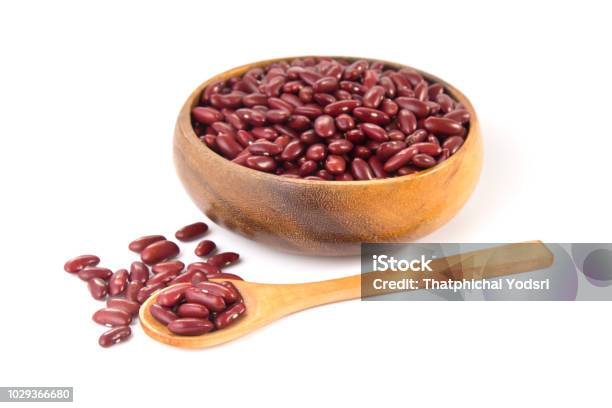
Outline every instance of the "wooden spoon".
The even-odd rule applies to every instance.
[[[436,259],[430,264],[434,272],[417,273],[395,272],[376,272],[317,282],[294,284],[267,284],[233,280],[232,282],[240,292],[247,308],[246,314],[227,328],[198,336],[179,336],[172,333],[152,316],[149,309],[156,300],[159,292],[155,293],[144,302],[139,312],[140,322],[145,332],[154,339],[170,345],[186,348],[203,348],[222,344],[243,336],[265,325],[290,314],[313,307],[330,303],[393,292],[398,290],[370,290],[372,281],[377,278],[383,278],[387,280],[409,278],[419,280],[425,277],[441,280],[473,279],[490,278],[540,269],[550,266],[553,261],[553,255],[544,244],[538,241],[512,244]],[[362,294],[362,282],[364,290]]]

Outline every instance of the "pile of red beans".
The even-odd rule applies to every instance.
[[[81,255],[67,261],[64,266],[64,270],[86,281],[92,297],[97,300],[104,300],[108,298],[106,307],[94,313],[93,319],[96,323],[112,327],[109,331],[102,334],[98,341],[101,346],[107,347],[123,341],[131,336],[130,322],[138,315],[140,305],[156,291],[172,285],[183,284],[209,286],[213,284],[209,279],[243,280],[238,276],[230,273],[223,272],[221,268],[237,262],[240,254],[232,252],[222,252],[211,255],[216,249],[216,244],[208,239],[200,241],[194,251],[198,257],[206,257],[205,261],[194,262],[186,266],[182,261],[172,259],[179,255],[180,249],[176,243],[167,239],[162,235],[150,235],[141,237],[131,242],[128,247],[132,251],[140,254],[141,260],[132,262],[129,270],[121,268],[115,271],[99,266],[100,258],[94,255]],[[192,241],[200,238],[207,232],[208,226],[201,221],[184,227],[176,232],[175,236],[178,241]],[[242,298],[230,281],[218,284],[232,291],[232,298],[223,298],[225,311],[227,305],[235,309]],[[207,315],[213,318],[213,325],[219,319],[219,325],[212,327],[218,329],[226,326],[219,310],[211,310],[215,313]]]
[[[205,281],[184,283],[163,290],[157,297],[156,303],[151,306],[150,311],[154,318],[166,326],[172,333],[180,335],[198,335],[225,328],[239,317],[244,314],[246,308],[240,293],[230,281],[217,282]]]
[[[393,69],[378,61],[359,60],[355,61],[319,57],[298,59],[250,69],[243,76],[215,82],[206,87],[201,96],[199,106],[192,109],[192,122],[196,134],[208,147],[229,160],[253,169],[286,177],[314,180],[365,180],[401,176],[433,167],[457,152],[467,136],[470,116],[465,107],[447,94],[441,84],[427,81],[419,72],[407,68]]]

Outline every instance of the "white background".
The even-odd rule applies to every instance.
[[[177,227],[202,218],[175,176],[171,153],[171,140],[176,114],[191,90],[213,74],[255,60],[301,54],[356,55],[401,62],[424,69],[456,85],[472,100],[481,120],[485,146],[485,166],[477,190],[456,219],[426,239],[441,242],[509,242],[533,239],[562,242],[610,241],[610,96],[611,92],[610,11],[600,2],[507,3],[362,1],[314,2],[174,2],[170,3],[6,1],[0,7],[0,134],[2,266],[1,277],[0,386],[75,386],[75,406],[90,407],[120,405],[180,406],[189,403],[211,406],[451,406],[609,406],[610,333],[610,303],[348,302],[322,307],[291,316],[234,343],[208,350],[184,351],[156,343],[135,326],[132,341],[107,350],[97,346],[97,338],[102,331],[89,317],[102,304],[91,299],[82,281],[62,271],[63,261],[74,255],[91,252],[101,255],[104,264],[114,269],[128,265],[135,258],[126,248],[131,238],[148,233],[172,234]],[[226,249],[241,252],[244,261],[232,269],[249,280],[268,282],[310,281],[358,273],[358,259],[318,259],[282,254],[212,225],[211,237]]]

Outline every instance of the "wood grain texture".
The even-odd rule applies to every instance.
[[[526,243],[510,244],[451,256],[439,259],[432,265],[433,272],[422,273],[390,272],[374,272],[325,281],[296,284],[271,284],[257,283],[234,280],[232,281],[243,297],[247,310],[243,316],[233,324],[224,329],[198,336],[179,336],[172,333],[151,315],[149,308],[157,300],[158,292],[145,301],[140,309],[139,316],[141,325],[146,334],[160,342],[181,348],[200,348],[211,347],[222,344],[246,335],[272,322],[290,314],[313,307],[336,302],[396,292],[396,290],[368,290],[372,281],[377,278],[392,279],[412,278],[419,281],[425,277],[445,281],[449,279],[473,279],[490,278],[536,270],[550,266],[554,259],[553,255],[545,245],[538,241]],[[362,292],[362,278],[366,289]]]
[[[198,87],[187,100],[178,117],[174,138],[174,161],[179,176],[188,193],[199,208],[212,220],[251,239],[292,252],[322,255],[346,255],[358,253],[360,242],[398,242],[415,240],[432,232],[450,220],[465,203],[475,187],[482,168],[483,149],[478,118],[469,100],[451,85],[427,73],[420,71],[425,78],[442,83],[453,97],[465,105],[471,116],[471,122],[466,141],[456,154],[434,168],[407,176],[379,180],[338,182],[318,181],[285,178],[257,171],[235,164],[212,151],[199,140],[192,128],[190,114],[202,91],[209,83],[241,74],[254,67],[267,65],[275,61],[290,60],[296,57],[256,62],[229,70],[210,79]],[[404,65],[387,62],[389,66],[400,67]]]

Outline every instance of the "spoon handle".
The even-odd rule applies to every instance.
[[[391,280],[412,279],[419,282],[424,278],[430,278],[438,280],[454,280],[491,278],[541,269],[550,266],[553,262],[553,255],[547,247],[539,240],[519,243],[509,244],[458,254],[436,259],[431,262],[432,272],[368,272],[363,274],[323,281],[299,284],[279,285],[283,288],[284,295],[295,307],[295,311],[330,303],[391,293],[406,290],[374,290],[372,284],[375,279]],[[424,287],[421,283],[417,287]]]

